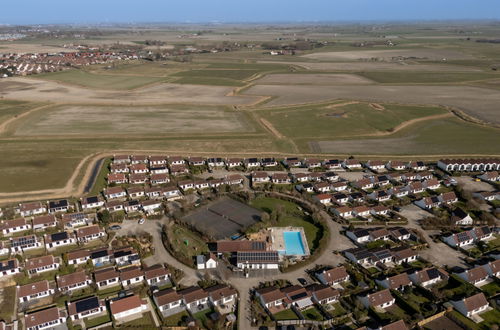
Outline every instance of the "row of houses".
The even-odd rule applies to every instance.
[[[469,230],[451,234],[443,237],[443,241],[452,247],[457,248],[461,248],[481,241],[485,241],[493,237],[493,233],[491,229],[487,226],[483,226],[481,227],[476,227]]]
[[[500,159],[496,158],[489,159],[442,159],[437,162],[437,167],[445,171],[452,172],[458,171],[459,172],[467,172],[492,171],[496,171],[500,170]]]
[[[358,228],[351,230],[346,230],[346,236],[356,243],[360,244],[364,244],[370,242],[381,240],[388,241],[388,240],[399,241],[404,241],[410,239],[412,233],[408,229],[401,227],[394,228]]]

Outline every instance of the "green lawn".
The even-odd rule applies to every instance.
[[[106,181],[107,176],[110,171],[109,166],[111,163],[111,159],[107,158],[103,161],[103,162],[98,174],[96,178],[91,190],[88,193],[89,196],[94,196],[100,194],[107,184],[107,179]]]
[[[124,327],[125,328],[137,328],[152,329],[156,328],[150,311],[146,313],[144,313],[142,317],[126,323],[120,325],[120,328]]]
[[[494,324],[495,325],[499,325],[500,321],[500,310],[496,309],[493,309],[493,310],[480,314],[480,316],[484,321],[480,323],[480,327],[485,330],[492,329]]]
[[[84,319],[85,326],[88,328],[90,327],[94,327],[111,321],[111,318],[107,312],[106,313],[105,315],[104,315],[92,318],[88,318]]]
[[[98,291],[98,294],[101,299],[103,299],[112,296],[116,294],[122,289],[121,286],[122,285],[117,285],[115,286],[101,290]]]
[[[141,87],[150,84],[160,82],[165,80],[165,78],[159,77],[133,76],[118,75],[96,74],[81,70],[67,70],[59,72],[42,74],[35,76],[39,79],[48,80],[77,85],[90,88],[113,90],[128,90]]]
[[[332,305],[334,309],[328,312],[332,315],[332,316],[337,317],[341,316],[345,314],[346,314],[346,312],[344,308],[342,306],[340,302],[338,302]]]
[[[185,262],[190,264],[194,264],[193,257],[200,254],[208,252],[208,248],[206,243],[200,236],[193,232],[177,224],[173,224],[173,225],[169,227],[168,235],[167,235],[173,249]]]
[[[487,248],[488,250],[492,250],[500,247],[500,235],[495,235],[495,239],[491,240],[487,242]]]
[[[285,309],[285,310],[279,312],[273,315],[276,320],[297,320],[298,318],[298,317],[293,310],[289,309]]]
[[[320,321],[324,320],[324,318],[320,311],[315,307],[313,306],[301,312],[304,317],[309,320],[313,320]]]
[[[207,327],[207,321],[211,319],[209,317],[213,312],[214,314],[214,310],[212,309],[207,309],[193,314],[193,317],[198,320],[203,324],[203,326]]]
[[[494,280],[496,281],[487,284],[480,287],[481,291],[483,291],[488,297],[492,297],[500,293],[500,280]]]
[[[460,313],[454,310],[450,312],[451,313],[453,317],[457,319],[470,329],[474,329],[475,330],[479,328],[479,326],[474,322],[468,318],[464,316]]]
[[[189,315],[187,311],[182,311],[182,312],[172,315],[164,319],[164,325],[169,326],[180,326],[184,324],[184,320],[189,317]]]
[[[275,198],[263,197],[259,197],[251,202],[251,206],[252,206],[268,213],[270,213],[280,205],[281,205],[284,211],[284,215],[279,219],[278,223],[270,225],[273,226],[284,227],[288,226],[299,227],[303,227],[306,236],[307,242],[311,252],[316,248],[321,236],[320,228],[312,222],[307,221],[308,217],[303,211],[298,209],[298,205],[294,203]]]
[[[0,289],[0,319],[9,322],[16,318],[14,315],[15,306],[17,304],[16,293],[16,286],[11,286]]]
[[[489,79],[500,78],[500,74],[480,72],[414,72],[401,71],[397,72],[364,72],[356,73],[365,77],[380,83],[452,83],[464,81],[468,81]]]

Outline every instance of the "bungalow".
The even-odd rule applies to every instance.
[[[379,262],[384,264],[392,262],[394,257],[391,251],[387,249],[383,248],[377,248],[379,249],[374,249],[370,251],[372,253],[373,257],[373,263],[377,264]]]
[[[94,272],[94,276],[95,282],[97,285],[99,289],[101,289],[117,285],[120,285],[119,277],[119,273],[114,269],[116,268],[110,267],[112,268],[108,268],[100,270]]]
[[[380,291],[370,294],[364,296],[360,296],[359,299],[363,305],[367,308],[373,307],[374,308],[380,308],[384,309],[392,306],[395,302],[395,298],[393,298],[388,288]]]
[[[210,188],[210,185],[208,181],[204,180],[195,180],[193,184],[194,184],[194,188],[200,190],[206,189]]]
[[[305,309],[313,305],[312,296],[311,292],[307,290],[303,287],[298,285],[293,285],[280,289],[285,295],[285,302],[290,305],[300,310]]]
[[[212,168],[220,168],[225,166],[225,164],[223,158],[217,157],[213,158],[208,158],[207,161],[207,165]]]
[[[120,274],[119,276],[121,283],[123,287],[130,287],[132,286],[141,284],[144,280],[144,273],[140,267],[138,266],[130,266],[120,270]]]
[[[303,164],[305,167],[309,169],[318,168],[322,166],[322,162],[318,159],[306,159],[308,158],[304,159]]]
[[[185,192],[189,190],[195,189],[194,182],[193,180],[182,180],[184,181],[179,181],[178,184],[179,188],[182,189],[183,192]]]
[[[439,181],[440,180],[435,179],[431,179],[423,182],[423,186],[427,189],[434,190],[439,189],[441,185]]]
[[[384,228],[380,228],[378,229],[374,229],[370,231],[370,239],[371,241],[380,240],[389,240],[390,238],[390,234],[388,230]]]
[[[221,178],[217,179],[212,179],[208,181],[210,188],[216,189],[223,185],[227,184],[225,180]]]
[[[277,251],[237,251],[236,256],[236,264],[238,268],[243,269],[279,269],[279,256]]]
[[[275,287],[268,287],[260,289],[255,291],[255,295],[259,300],[262,306],[271,312],[278,311],[284,308],[284,301],[286,297],[284,293],[279,289]]]
[[[261,165],[264,167],[274,167],[278,165],[278,164],[274,157],[273,159],[272,157],[270,158],[262,158],[261,161]]]
[[[418,253],[410,248],[402,247],[391,250],[393,257],[394,262],[399,265],[403,263],[408,263],[416,261],[418,257]]]
[[[92,196],[88,197],[85,197],[80,199],[81,207],[82,205],[83,210],[87,210],[96,209],[101,207],[104,205],[104,201],[98,196]]]
[[[425,190],[424,186],[422,183],[422,182],[417,181],[415,182],[411,182],[406,186],[406,190],[411,194],[415,195],[416,194],[423,193]]]
[[[451,214],[450,221],[452,225],[468,226],[473,224],[473,220],[471,216],[461,208],[459,207],[458,207],[451,211]]]
[[[148,178],[147,174],[143,173],[133,173],[135,174],[130,174],[129,179],[129,183],[132,184],[141,185],[146,183]]]
[[[179,293],[183,298],[183,302],[186,306],[189,311],[196,312],[209,308],[208,302],[209,300],[208,292],[199,287],[193,286],[179,291]]]
[[[130,213],[137,212],[139,211],[141,207],[141,203],[137,200],[132,200],[124,202],[123,206],[126,213]]]
[[[354,159],[345,159],[342,164],[343,167],[347,169],[353,170],[362,168],[362,165],[358,160]]]
[[[76,240],[74,235],[73,233],[69,233],[64,231],[65,232],[60,232],[52,234],[44,234],[45,246],[47,250],[55,248],[62,246],[65,246],[73,244],[76,244]]]
[[[382,161],[370,160],[365,163],[365,167],[371,170],[376,172],[384,169],[385,167],[385,163]]]
[[[130,163],[131,160],[129,155],[114,155],[113,158],[113,164],[126,164]]]
[[[319,202],[324,205],[330,205],[332,201],[332,195],[330,194],[317,194],[319,195],[315,195],[313,198]]]
[[[304,184],[296,185],[295,188],[300,192],[306,192],[310,193],[314,192],[314,185],[310,183],[302,183]]]
[[[493,277],[500,278],[500,259],[496,259],[498,260],[491,261],[488,263],[483,265],[483,267],[491,277]]]
[[[246,168],[254,168],[262,166],[259,160],[260,159],[254,158],[249,158],[244,160],[244,165],[245,163]]]
[[[103,265],[111,263],[111,258],[112,252],[106,247],[102,247],[104,248],[99,248],[92,251],[90,251],[90,259],[92,260],[92,264],[95,266],[103,266]]]
[[[235,289],[224,284],[219,284],[206,289],[207,293],[208,291],[209,300],[213,306],[218,307],[222,307],[226,306],[231,303],[236,302],[238,294]]]
[[[169,165],[174,166],[180,165],[184,165],[186,163],[184,159],[182,157],[178,156],[170,156],[172,157],[168,157],[168,161]]]
[[[382,176],[376,176],[373,180],[374,184],[379,186],[383,186],[388,185],[390,184],[390,180],[389,176],[385,175],[380,175]]]
[[[447,193],[442,193],[439,197],[441,202],[445,204],[452,204],[457,202],[459,200],[454,192],[445,192]]]
[[[34,217],[33,221],[33,229],[36,230],[44,229],[48,228],[55,227],[57,226],[58,222],[55,216],[53,215],[46,215],[42,216]]]
[[[133,174],[145,174],[149,172],[149,170],[146,164],[142,163],[138,164],[132,164],[130,167],[130,172]]]
[[[340,297],[340,292],[327,285],[319,284],[312,284],[305,288],[312,296],[312,301],[316,303],[321,305],[325,305],[337,302]]]
[[[398,184],[399,183],[405,181],[404,174],[402,173],[391,173],[389,176],[391,180],[391,182]]]
[[[25,231],[29,230],[32,228],[31,223],[27,222],[25,218],[17,218],[19,219],[9,220],[4,220],[0,221],[0,226],[3,235],[9,235],[13,233]]]
[[[116,174],[122,174],[122,175],[126,174],[130,172],[129,168],[127,164],[112,164],[111,163],[110,168],[111,175]],[[108,181],[110,176],[108,174]]]
[[[368,178],[364,178],[355,181],[352,183],[355,188],[366,190],[368,189],[372,189],[374,186],[373,181]]]
[[[150,156],[149,159],[149,165],[152,166],[166,165],[167,163],[166,156]]]
[[[124,247],[115,250],[112,252],[112,256],[111,256],[114,263],[119,267],[131,265],[140,265],[140,257],[138,253],[131,247]]]
[[[404,162],[400,161],[390,161],[385,165],[387,169],[392,170],[398,171],[403,170],[407,167],[406,166]]]
[[[358,229],[351,230],[347,230],[346,232],[346,236],[352,240],[354,242],[360,244],[368,243],[370,240],[370,234],[368,230],[364,228],[356,228]]]
[[[169,270],[162,265],[158,264],[157,264],[146,268],[144,268],[144,276],[146,281],[149,286],[158,285],[162,283],[166,283],[171,281],[171,274]]]
[[[162,197],[163,195],[165,199],[170,200],[175,200],[181,198],[182,198],[182,194],[180,190],[177,188],[173,186],[169,186],[171,187],[166,187],[162,188]]]
[[[436,208],[440,206],[442,202],[441,201],[438,196],[433,196],[431,197],[424,197],[421,199],[414,202],[414,204],[425,210],[431,210],[432,208]]]
[[[61,310],[57,306],[52,307],[25,314],[24,318],[25,328],[28,330],[54,329],[60,326],[65,325],[66,321],[66,314]]]
[[[339,175],[333,172],[326,172],[324,175],[325,179],[329,182],[337,182],[339,179]]]
[[[424,171],[416,173],[418,175],[418,179],[422,181],[425,180],[432,180],[434,177],[432,173],[428,171]]]
[[[158,291],[153,293],[153,298],[158,308],[163,315],[168,315],[173,312],[173,313],[180,312],[183,307],[183,296],[173,289],[169,288],[164,290]]]
[[[329,285],[331,286],[340,284],[349,280],[350,276],[347,272],[344,266],[341,266],[315,273],[316,278],[323,284],[325,285]]]
[[[372,192],[373,193],[367,195],[370,199],[375,200],[379,202],[384,202],[390,200],[391,196],[390,191],[388,190],[379,190]]]
[[[160,187],[146,187],[144,190],[146,196],[150,199],[161,198],[162,196],[162,188]]]
[[[323,162],[323,167],[324,167],[329,170],[337,170],[342,168],[342,163],[340,160],[336,159],[328,159]]]
[[[294,173],[293,176],[295,182],[305,182],[309,181],[309,174],[307,173]]]
[[[131,158],[131,164],[144,164],[148,163],[148,157],[144,155],[132,155]]]
[[[283,164],[287,167],[290,168],[294,167],[298,167],[302,166],[302,162],[296,157],[288,157],[283,160]]]
[[[227,168],[233,168],[237,167],[242,166],[243,162],[244,161],[240,158],[227,158],[225,162]]]
[[[349,201],[354,202],[358,202],[360,203],[365,201],[365,198],[363,193],[359,192],[353,192],[348,195]]]
[[[451,301],[451,303],[458,312],[467,317],[470,317],[476,314],[482,313],[489,307],[489,303],[482,292],[458,301]]]
[[[232,185],[239,185],[243,184],[244,180],[244,178],[242,175],[238,174],[234,174],[230,175],[226,175],[224,181],[225,179],[225,184]]]
[[[153,174],[168,174],[169,172],[169,170],[167,166],[166,165],[160,166],[158,165],[150,168],[150,173]]]
[[[381,205],[377,205],[379,206],[372,207],[370,211],[372,215],[384,216],[388,215],[389,211],[390,211],[389,207],[388,207]]]
[[[170,182],[170,180],[168,174],[152,174],[150,178],[150,183],[153,185],[165,184],[169,182]]]
[[[476,227],[472,229],[469,231],[472,237],[477,241],[482,241],[490,239],[493,235],[492,231],[491,230],[488,226],[484,226],[480,227]]]
[[[104,190],[104,195],[107,200],[123,198],[127,197],[126,196],[126,190],[121,187],[109,187],[105,189]]]
[[[407,189],[400,187],[394,187],[389,190],[390,194],[398,198],[404,198],[402,197],[408,196],[409,192]]]
[[[76,232],[78,241],[82,243],[86,243],[90,241],[98,239],[105,236],[105,232],[101,230],[101,228],[97,225],[90,225],[92,226],[82,227],[77,229]]]
[[[251,175],[253,185],[254,184],[265,183],[270,182],[270,178],[267,172],[253,172]]]
[[[71,302],[68,301],[67,306],[69,316],[73,321],[103,314],[106,312],[106,305],[104,299],[100,299],[96,296],[92,296],[84,298]]]
[[[127,193],[130,199],[131,198],[135,199],[138,198],[143,197],[145,196],[145,192],[143,187],[130,187],[128,188],[127,189]]]
[[[62,200],[53,201],[49,201],[48,204],[48,212],[51,213],[66,212],[72,207],[66,199],[62,199]]]
[[[189,174],[189,169],[183,164],[179,165],[170,165],[170,171],[171,175],[176,176],[180,176]]]
[[[6,261],[0,261],[0,275],[3,276],[8,276],[17,274],[21,272],[21,266],[20,268],[18,259],[13,258],[15,259],[4,260]]]
[[[115,200],[105,203],[105,207],[107,211],[112,212],[123,211],[124,209],[123,202]]]
[[[500,175],[498,171],[492,171],[490,172],[486,172],[481,175],[480,175],[477,177],[484,181],[495,182],[500,181]]]
[[[412,285],[412,283],[407,273],[402,273],[390,277],[386,277],[380,280],[376,280],[377,283],[386,289],[395,290],[401,290],[407,287]]]
[[[319,182],[323,181],[323,176],[324,174],[320,172],[312,172],[308,174],[309,181],[314,182]]]
[[[275,173],[271,175],[271,180],[273,184],[290,184],[291,182],[291,178],[289,177],[287,173]]]
[[[20,303],[27,302],[36,299],[38,299],[52,295],[55,293],[55,290],[49,286],[49,283],[46,279],[41,281],[32,283],[20,286],[18,285],[16,286],[17,290],[17,296]]]
[[[88,287],[93,282],[86,273],[82,270],[76,272],[64,275],[56,275],[56,279],[58,290],[61,292],[66,292],[70,293],[76,290],[79,290]]]
[[[400,241],[408,240],[410,238],[411,234],[409,230],[403,227],[398,227],[390,230],[390,233],[393,238]]]
[[[197,269],[201,270],[204,269],[212,269],[216,268],[218,264],[217,259],[212,253],[207,254],[209,255],[200,255],[196,256],[196,263]]]
[[[87,250],[79,250],[75,251],[72,251],[67,253],[67,261],[69,265],[78,265],[82,264],[87,263],[88,260],[90,260],[90,252]]]
[[[188,162],[189,165],[195,167],[204,166],[206,161],[205,160],[203,157],[189,157]]]
[[[161,201],[153,200],[146,200],[141,202],[141,207],[144,212],[149,215],[151,214],[155,214],[159,213],[162,206],[162,202]]]
[[[401,174],[401,175],[404,181],[408,182],[411,181],[419,180],[419,177],[417,173],[409,172]]]
[[[47,208],[40,202],[32,202],[30,203],[23,203],[19,204],[19,212],[21,216],[25,217],[32,216],[45,213],[47,212]]]
[[[108,184],[123,184],[128,183],[128,180],[126,175],[122,173],[110,173],[109,175],[108,173],[107,180]]]
[[[465,281],[479,287],[485,283],[489,276],[487,271],[482,267],[480,266],[476,266],[476,267],[466,270],[462,272],[456,274]]]
[[[373,259],[375,261],[374,256],[371,252],[364,248],[354,248],[343,251],[346,257],[346,258],[360,265],[372,263]]]
[[[472,237],[471,233],[467,231],[453,234],[443,237],[443,241],[452,247],[462,247],[468,245],[473,244],[474,240],[474,237]]]
[[[20,237],[10,238],[10,252],[12,253],[16,253],[23,252],[27,250],[38,248],[42,247],[42,243],[38,241],[38,238],[34,235],[27,235],[29,236],[24,236]]]
[[[481,200],[488,201],[493,201],[497,199],[500,199],[500,196],[498,192],[484,191],[480,191],[482,192],[473,192],[473,197]]]
[[[148,308],[147,300],[143,299],[136,295],[132,295],[127,297],[110,301],[109,303],[111,314],[116,321],[129,321],[133,319],[141,318],[143,312],[145,312]]]
[[[427,169],[427,167],[423,161],[412,161],[408,163],[407,164],[407,168],[414,171],[423,171]]]
[[[431,268],[427,268],[410,273],[409,276],[412,282],[417,285],[421,285],[422,287],[426,288],[432,285],[448,278],[448,274],[444,270],[433,267]]]
[[[351,207],[345,206],[339,206],[341,207],[336,207],[331,209],[332,212],[338,216],[339,216],[343,218],[352,218],[353,216],[353,210]]]
[[[357,206],[353,208],[353,215],[357,217],[369,217],[371,212],[369,211],[372,210],[368,207],[363,205],[361,206]]]
[[[437,166],[443,170],[452,172],[455,171],[491,171],[500,169],[500,159],[442,159],[437,162]]]

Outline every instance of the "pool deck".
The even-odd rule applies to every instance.
[[[303,227],[271,227],[269,229],[271,240],[273,250],[280,251],[284,251],[286,250],[284,238],[284,232],[300,232],[301,239],[304,249],[305,254],[299,256],[310,256],[310,251],[308,245]]]

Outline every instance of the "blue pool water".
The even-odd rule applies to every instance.
[[[297,231],[285,231],[284,233],[283,231],[283,236],[285,244],[285,255],[305,255],[305,249],[302,240],[301,233]]]

